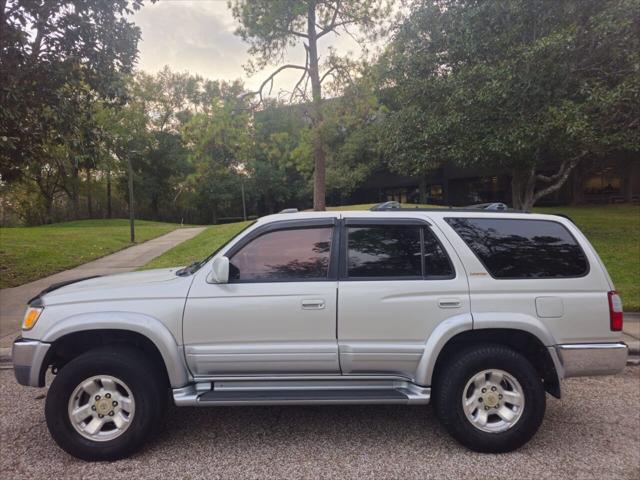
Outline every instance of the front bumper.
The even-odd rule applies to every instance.
[[[562,378],[582,376],[608,375],[618,373],[625,367],[628,354],[628,346],[624,343],[618,343],[580,344],[572,344],[556,345],[555,347],[563,373]]]
[[[19,337],[14,342],[12,350],[12,360],[16,379],[21,385],[37,387],[44,387],[44,375],[47,369],[42,367],[46,356],[51,344],[33,340],[29,340]]]

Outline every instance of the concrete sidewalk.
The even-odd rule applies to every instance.
[[[51,284],[94,275],[104,275],[132,271],[145,265],[151,260],[203,231],[205,227],[181,228],[151,240],[125,249],[79,266],[17,287],[0,290],[0,347],[10,347],[14,339],[18,334],[26,306],[26,302]]]

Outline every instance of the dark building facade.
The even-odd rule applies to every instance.
[[[449,165],[445,165],[422,178],[396,174],[385,171],[376,172],[360,187],[351,194],[346,203],[373,203],[394,200],[403,203],[425,203],[458,206],[489,202],[502,202],[512,205],[510,172],[488,169],[467,169]],[[536,205],[558,205],[604,203],[638,202],[640,195],[640,158],[626,156],[605,161],[585,161],[577,166],[563,186],[554,193],[542,198]],[[550,174],[554,173],[552,169],[541,173]]]

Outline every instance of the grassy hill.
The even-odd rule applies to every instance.
[[[84,220],[33,227],[0,228],[0,288],[17,286],[87,262],[130,246],[129,237],[129,222],[125,218],[104,220]],[[169,232],[180,226],[176,224],[144,221],[136,220],[136,241],[142,242]]]

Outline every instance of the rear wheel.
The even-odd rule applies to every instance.
[[[476,451],[495,453],[512,451],[525,444],[537,431],[543,419],[546,405],[546,400],[542,381],[535,369],[525,357],[510,348],[499,345],[484,345],[466,349],[451,359],[439,374],[435,385],[434,399],[436,414],[452,436],[466,447]]]
[[[45,414],[49,431],[59,446],[72,455],[85,460],[112,460],[128,456],[139,448],[162,420],[166,403],[166,384],[161,374],[142,352],[127,346],[101,348],[86,353],[74,359],[60,370],[49,390],[45,406]]]

